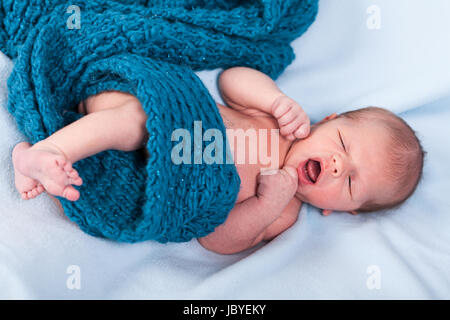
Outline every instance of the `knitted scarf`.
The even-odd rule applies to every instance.
[[[0,0],[0,50],[14,60],[14,68],[8,82],[8,110],[14,116],[20,131],[34,144],[81,117],[76,111],[78,103],[89,96],[108,90],[117,90],[131,93],[138,98],[148,116],[147,127],[149,137],[146,147],[150,156],[147,160],[141,152],[105,151],[73,164],[85,183],[79,189],[81,196],[78,201],[72,202],[59,197],[66,215],[88,234],[128,242],[150,240],[180,242],[207,235],[225,221],[236,200],[240,185],[240,180],[234,164],[175,164],[170,157],[174,144],[170,137],[176,128],[186,128],[193,135],[194,121],[200,121],[204,132],[210,128],[217,129],[226,137],[225,128],[215,103],[195,71],[236,66],[246,66],[259,70],[276,79],[295,57],[289,43],[305,32],[316,16],[318,0],[77,0],[75,8],[70,0]]]

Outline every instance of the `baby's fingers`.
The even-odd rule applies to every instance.
[[[278,119],[283,116],[290,111],[291,107],[290,105],[286,104],[279,104],[281,105],[277,105],[272,111],[273,116],[277,119]]]
[[[310,131],[310,124],[308,123],[304,123],[294,132],[294,136],[299,139],[301,139],[305,138],[309,135]]]
[[[291,133],[287,135],[286,138],[291,141],[294,141],[296,139],[294,135],[294,134]]]
[[[289,109],[285,114],[278,118],[279,127],[280,126],[284,126],[290,123],[298,117],[298,114],[297,114]]]
[[[287,166],[284,166],[282,170],[288,174],[293,178],[294,178],[296,182],[298,178],[297,170],[294,167],[286,165]]]
[[[294,119],[294,120],[287,124],[280,127],[280,132],[283,136],[287,136],[291,134],[294,134],[298,127],[299,128],[304,122],[304,121],[302,118],[298,117]]]

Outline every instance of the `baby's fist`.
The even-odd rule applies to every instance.
[[[293,140],[296,138],[300,139],[304,138],[308,136],[310,131],[310,122],[309,118],[306,114],[302,108],[297,102],[290,98],[285,95],[281,95],[275,99],[272,105],[272,114],[278,121],[279,126],[281,135],[285,136],[288,140]]]
[[[268,172],[263,172],[258,176],[257,183],[258,181],[257,194],[258,198],[271,206],[274,205],[279,205],[283,207],[293,198],[297,190],[298,184],[298,177],[296,169],[286,165],[284,168]]]

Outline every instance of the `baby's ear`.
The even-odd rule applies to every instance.
[[[323,208],[322,213],[324,216],[329,216],[333,211],[332,210],[324,209]]]
[[[321,120],[317,123],[316,124],[316,125],[319,124],[323,123],[330,120],[337,118],[339,116],[335,113],[332,114],[327,116]]]
[[[334,119],[339,116],[335,113],[332,114],[327,116],[322,120],[326,121]]]

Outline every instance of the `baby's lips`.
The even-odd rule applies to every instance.
[[[312,185],[314,184],[306,175],[304,168],[308,160],[305,160],[299,164],[296,170],[297,170],[298,178],[299,183],[304,186],[307,185]]]

